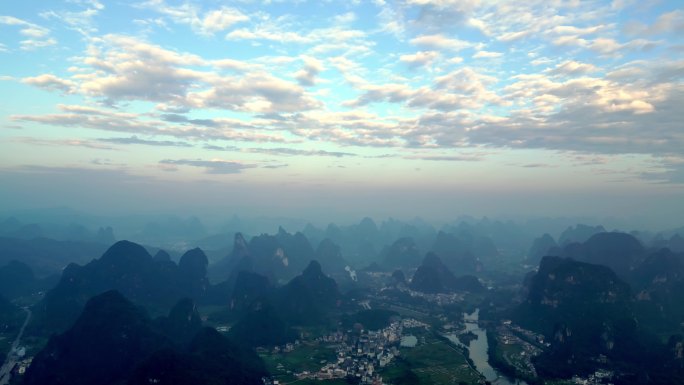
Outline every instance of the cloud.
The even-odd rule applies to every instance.
[[[354,157],[359,156],[354,153],[337,151],[315,150],[307,150],[288,147],[272,148],[261,147],[241,148],[233,146],[225,147],[209,145],[204,148],[222,151],[224,150],[247,153],[255,153],[272,155],[277,156],[311,156],[334,157],[340,158],[345,157]]]
[[[189,93],[187,96],[186,105],[197,109],[210,108],[260,113],[279,112],[293,112],[314,109],[320,107],[321,103],[305,93],[301,86],[286,80],[281,79],[265,72],[263,73],[251,73],[239,78],[223,77],[214,81],[208,90]]]
[[[497,40],[500,41],[507,43],[522,39],[526,37],[531,35],[531,32],[527,30],[526,30],[521,31],[507,32],[497,37]]]
[[[485,58],[497,58],[502,56],[503,54],[499,52],[481,50],[477,52],[472,56],[474,59]]]
[[[446,37],[442,34],[433,34],[429,35],[421,35],[410,40],[411,44],[432,49],[458,51],[468,48],[474,45],[473,43],[458,39]]]
[[[151,9],[167,17],[176,24],[188,25],[195,32],[200,35],[211,36],[219,32],[225,31],[234,25],[243,22],[248,21],[249,17],[244,14],[237,9],[225,6],[218,9],[211,10],[204,12],[194,5],[189,3],[184,3],[178,6],[172,6],[167,4],[162,0],[150,0],[138,6],[141,7]]]
[[[661,171],[645,172],[640,174],[639,177],[642,179],[656,183],[660,183],[675,184],[684,185],[684,167],[680,165],[678,166],[668,166],[665,170]]]
[[[320,72],[325,69],[322,62],[315,58],[307,56],[303,56],[302,61],[304,62],[304,66],[301,70],[294,74],[295,78],[301,86],[312,86],[316,84],[316,78]]]
[[[28,83],[48,89],[57,89],[100,99],[111,106],[124,101],[144,101],[157,102],[160,108],[174,110],[207,109],[221,109],[255,113],[278,112],[294,112],[319,108],[322,104],[306,93],[302,87],[294,83],[275,76],[258,66],[253,66],[244,73],[227,75],[212,71],[211,67],[235,66],[237,61],[208,61],[196,55],[169,50],[129,36],[107,35],[97,39],[89,46],[83,59],[83,66],[69,79],[63,79],[47,74],[25,79]],[[300,82],[313,82],[314,78],[323,67],[315,58],[304,57],[306,72],[299,77]]]
[[[626,24],[624,29],[627,34],[640,36],[649,35],[672,34],[680,34],[684,33],[684,11],[677,9],[672,11],[661,14],[651,25],[647,25],[641,22],[633,21]]]
[[[50,30],[41,26],[12,16],[0,15],[0,24],[11,26],[17,26],[20,28],[19,33],[27,38],[19,42],[22,50],[26,50],[28,51],[55,45],[57,44],[57,40],[50,36]],[[8,49],[4,48],[5,52]]]
[[[404,156],[403,159],[416,160],[437,161],[456,162],[465,162],[480,161],[484,159],[478,156],[468,155],[413,155],[411,156]]]
[[[22,122],[32,122],[63,127],[75,127],[147,135],[164,135],[187,139],[218,140],[229,140],[255,142],[270,142],[287,143],[293,141],[269,130],[261,130],[257,120],[254,125],[240,121],[226,118],[201,120],[195,119],[189,119],[180,115],[176,115],[169,121],[149,119],[140,114],[117,112],[119,111],[78,105],[57,105],[62,113],[38,115],[10,115],[10,120]]]
[[[232,31],[226,35],[226,40],[265,40],[283,43],[312,43],[313,39],[309,37],[293,32],[280,31],[266,27],[267,28],[261,27],[262,28],[252,30],[245,28]]]
[[[222,7],[221,9],[211,11],[206,13],[201,22],[201,30],[207,33],[213,33],[223,31],[237,23],[249,20],[249,18],[236,9],[226,7]]]
[[[415,89],[403,84],[369,85],[362,87],[366,92],[355,100],[346,102],[350,106],[361,106],[378,102],[405,103],[408,107],[421,108],[427,108],[442,111],[446,111],[467,108],[477,109],[487,104],[500,104],[504,101],[489,87],[498,81],[495,77],[481,74],[469,67],[465,67],[435,78],[431,87],[422,87]]]
[[[190,159],[180,159],[176,160],[166,159],[159,162],[162,165],[178,166],[178,165],[195,167],[204,168],[206,173],[213,174],[237,174],[242,172],[243,170],[257,167],[255,164],[244,164],[239,162],[222,160],[218,159],[212,160]]]
[[[468,23],[472,18],[471,16],[476,9],[480,2],[479,0],[408,0],[405,2],[409,5],[418,7],[418,17],[412,21],[413,25],[426,30],[440,30],[449,27],[464,25],[469,25]]]
[[[587,63],[583,63],[571,60],[559,64],[553,69],[548,71],[550,74],[555,75],[570,76],[581,75],[597,71],[598,69],[595,65]]]
[[[60,146],[81,147],[100,150],[113,150],[112,147],[88,140],[78,139],[48,139],[29,137],[20,137],[13,140],[20,143],[35,145],[46,146]]]
[[[140,144],[152,146],[194,145],[208,149],[279,156],[350,157],[363,155],[344,146],[361,146],[424,151],[433,160],[464,160],[447,150],[473,148],[541,149],[589,153],[597,156],[620,153],[682,154],[684,142],[681,131],[684,67],[678,45],[682,11],[668,5],[644,15],[604,3],[531,1],[524,5],[511,1],[486,2],[434,0],[376,1],[372,12],[338,13],[312,20],[300,7],[277,8],[240,1],[234,8],[155,0],[133,9],[148,17],[151,9],[170,30],[159,30],[147,37],[91,34],[82,53],[70,45],[68,68],[51,68],[22,79],[24,84],[82,99],[83,105],[60,105],[54,113],[13,114],[8,120],[49,125],[62,129],[85,128],[126,134],[121,138],[104,139],[100,144]],[[0,19],[15,26],[25,39],[48,40],[51,31],[30,27],[23,19]],[[200,44],[189,46],[186,39],[172,40],[189,29],[202,36]],[[637,17],[639,23],[624,24],[624,17]],[[207,53],[207,44],[216,44],[221,49]],[[244,143],[272,143],[270,149]],[[169,169],[183,165],[163,164]]]
[[[133,144],[140,145],[161,146],[170,147],[193,147],[191,143],[176,141],[162,141],[141,139],[134,135],[130,137],[124,138],[103,138],[97,139],[101,142],[104,142],[116,144],[127,145]]]
[[[29,77],[22,79],[23,83],[27,84],[51,91],[60,91],[65,94],[72,93],[76,87],[75,83],[69,80],[63,79],[51,74],[45,74],[34,77]]]
[[[93,19],[106,7],[103,4],[96,0],[88,0],[84,1],[77,0],[68,2],[82,9],[75,11],[68,10],[48,11],[42,12],[38,15],[45,19],[54,19],[60,21],[70,28],[85,36],[91,36],[98,32]]]
[[[557,166],[551,164],[545,163],[527,163],[529,164],[524,164],[519,167],[528,168],[553,168]]]
[[[271,169],[276,169],[285,168],[289,166],[288,164],[271,164],[273,165],[268,165],[262,166],[262,168]]]
[[[421,51],[414,54],[401,55],[399,60],[409,65],[409,66],[413,68],[429,65],[431,63],[440,56],[439,52],[433,51]]]

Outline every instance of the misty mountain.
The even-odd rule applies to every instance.
[[[168,349],[157,351],[136,367],[128,382],[129,385],[146,385],[150,383],[150,379],[154,379],[155,383],[175,385],[188,384],[219,384],[258,385],[262,384],[261,378],[269,374],[260,358],[252,351],[236,344],[226,338],[212,328],[203,328],[196,335],[187,350],[181,352]]]
[[[150,379],[154,379],[154,383],[167,384],[187,383],[206,384],[216,383],[259,384],[261,376],[266,373],[262,363],[255,353],[238,347],[212,329],[198,329],[199,319],[194,311],[192,303],[185,300],[176,305],[169,315],[163,321],[152,322],[144,311],[130,302],[117,291],[109,291],[94,297],[87,302],[82,313],[71,328],[62,334],[51,337],[45,348],[36,355],[24,379],[24,384],[135,384],[150,383]],[[186,340],[191,332],[195,332],[186,348],[183,341],[173,340],[177,335]]]
[[[319,263],[313,259],[303,272],[285,285],[277,290],[272,300],[276,312],[287,322],[291,324],[314,324],[322,321],[330,310],[334,309],[341,297],[334,279],[330,278],[324,274]]]
[[[319,263],[315,260],[310,262],[304,271],[285,285],[274,289],[265,277],[252,272],[240,271],[231,299],[230,309],[239,316],[238,322],[231,328],[230,335],[233,339],[248,346],[270,346],[290,342],[297,338],[297,333],[290,327],[297,325],[315,325],[324,322],[329,313],[334,309],[341,298],[335,280],[324,274]]]
[[[543,257],[538,270],[526,283],[527,298],[514,312],[514,320],[524,327],[542,333],[551,344],[551,348],[540,357],[540,368],[546,370],[548,375],[561,376],[572,371],[592,371],[595,366],[592,362],[600,353],[615,359],[622,359],[621,354],[626,349],[633,349],[638,340],[631,299],[631,291],[629,286],[607,267],[558,257]]]
[[[552,250],[556,249],[558,253],[558,245],[551,235],[546,233],[540,237],[535,239],[527,254],[527,262],[529,263],[538,264],[543,256],[551,255],[550,252],[555,252]]]
[[[486,260],[498,257],[502,254],[508,257],[516,258],[520,258],[524,255],[533,239],[533,232],[525,226],[511,221],[505,221],[493,220],[486,217],[478,220],[470,217],[463,217],[458,220],[442,228],[443,232],[455,234],[471,245],[472,252],[479,258]]]
[[[18,307],[11,302],[6,298],[0,294],[0,329],[2,332],[13,333],[17,333],[22,324],[25,316],[23,311]]]
[[[10,217],[0,222],[0,236],[4,237],[28,240],[39,238],[47,238],[60,241],[84,242],[93,243],[110,244],[115,242],[115,237],[114,232],[111,226],[99,227],[95,232],[81,224],[75,223],[65,224],[43,223],[24,223],[20,221],[15,217]]]
[[[477,272],[481,267],[469,244],[464,240],[453,234],[440,231],[437,235],[436,239],[431,249],[435,253],[440,256],[446,266],[459,274],[467,274]]]
[[[673,251],[673,252],[682,253],[684,252],[684,237],[683,237],[678,233],[674,235],[668,240],[666,247]]]
[[[468,275],[457,277],[444,265],[439,257],[434,253],[428,253],[414,275],[409,286],[411,289],[427,293],[444,293],[458,291],[481,292],[484,288],[476,277]]]
[[[397,240],[388,247],[385,247],[381,253],[382,265],[389,269],[413,269],[421,263],[421,253],[413,239],[408,237],[404,237]]]
[[[170,311],[168,316],[159,317],[153,321],[153,327],[162,334],[181,346],[186,346],[202,328],[202,320],[194,301],[188,298],[184,298],[177,302]]]
[[[235,341],[243,345],[251,347],[282,345],[289,342],[293,342],[298,337],[298,333],[288,325],[268,301],[252,302],[252,308],[245,313],[233,326],[228,335]]]
[[[369,261],[377,258],[377,250],[384,245],[382,237],[377,225],[372,219],[366,217],[357,224],[346,226],[339,226],[331,222],[324,230],[320,230],[312,226],[307,226],[303,232],[315,242],[319,242],[328,239],[339,246],[346,261],[355,266],[359,266],[363,265]]]
[[[210,266],[210,274],[213,280],[220,281],[227,279],[235,279],[236,270],[246,269],[268,277],[273,282],[283,282],[291,279],[304,269],[311,260],[315,258],[315,251],[305,235],[301,231],[291,235],[281,227],[276,235],[263,234],[251,238],[250,242],[246,242],[240,233],[236,233],[232,252],[227,257]]]
[[[237,273],[237,277],[234,286],[230,293],[229,310],[241,313],[250,309],[255,302],[261,299],[269,297],[273,294],[274,288],[267,278],[251,271],[242,270]]]
[[[17,297],[31,294],[38,289],[39,285],[38,281],[34,275],[32,270],[27,264],[14,260],[0,267],[0,294],[8,298],[13,299]]]
[[[405,275],[402,270],[396,270],[392,273],[391,280],[391,285],[396,286],[403,286],[407,285],[407,281]]]
[[[240,263],[245,263],[244,258],[250,254],[248,244],[241,232],[236,232],[233,237],[233,244],[232,251],[226,256],[215,263],[209,266],[209,278],[214,282],[219,282],[228,279]],[[252,268],[250,263],[249,269]]]
[[[643,326],[661,334],[666,333],[673,334],[681,332],[681,326],[684,321],[684,268],[684,253],[674,253],[668,249],[662,249],[648,255],[648,257],[631,272],[629,276],[636,293],[635,298],[635,308],[640,322]]]
[[[65,269],[57,286],[47,292],[44,299],[36,305],[36,316],[32,324],[32,330],[58,331],[67,329],[81,312],[87,298],[112,289],[118,290],[124,295],[137,303],[144,304],[169,305],[180,298],[187,297],[201,299],[209,289],[206,277],[206,256],[198,249],[190,250],[183,255],[178,265],[171,261],[163,259],[157,261],[140,245],[126,241],[119,241],[108,249],[101,257],[83,266],[71,264]]]
[[[583,243],[596,234],[606,232],[605,228],[602,225],[592,226],[582,224],[578,224],[575,226],[570,226],[560,234],[558,241],[559,246],[565,246],[571,243]]]
[[[342,274],[347,275],[344,272],[346,266],[348,265],[342,254],[341,248],[331,240],[326,238],[321,241],[316,249],[314,259],[320,263],[322,268],[323,269],[331,274]]]
[[[28,240],[15,238],[0,237],[0,265],[6,264],[13,260],[19,261],[30,266],[36,275],[42,277],[61,272],[64,267],[71,263],[86,263],[105,252],[110,245],[104,244],[86,242],[64,241],[60,241],[44,238],[37,238]]]
[[[185,241],[203,238],[207,236],[207,231],[204,225],[197,217],[181,218],[177,216],[166,216],[153,221],[147,222],[142,229],[137,232],[134,237],[139,242],[160,245],[164,245],[171,244],[178,241]]]
[[[202,298],[206,293],[210,286],[207,274],[208,259],[201,249],[195,248],[184,253],[181,257],[179,261],[177,270],[178,272],[177,276],[179,288],[190,297],[198,299]]]
[[[585,243],[571,243],[566,245],[563,250],[562,255],[580,261],[608,266],[614,271],[623,277],[627,277],[629,271],[637,265],[643,258],[645,253],[645,249],[637,239],[630,234],[617,232],[602,232],[592,235]]]
[[[137,364],[157,350],[173,346],[173,342],[162,335],[153,331],[149,317],[142,309],[134,305],[116,291],[109,291],[90,299],[72,327],[62,334],[51,337],[44,349],[36,355],[25,377],[25,385],[37,384],[112,384],[124,382]]]

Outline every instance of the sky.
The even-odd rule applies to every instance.
[[[87,0],[49,1],[0,1],[0,209],[66,206],[114,213],[141,210],[215,210],[307,216],[365,215],[446,219],[460,215],[546,216],[581,215],[632,217],[669,226],[684,225],[684,5],[679,1],[479,1],[475,0],[321,1],[109,1]]]

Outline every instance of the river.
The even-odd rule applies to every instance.
[[[488,349],[488,343],[486,331],[481,329],[478,324],[479,318],[479,308],[471,314],[464,314],[464,319],[466,327],[466,331],[469,331],[477,335],[477,339],[473,339],[468,345],[469,357],[473,362],[477,370],[484,376],[486,380],[496,385],[528,385],[524,380],[510,380],[502,375],[488,363],[489,358],[487,353]],[[446,337],[452,342],[461,346],[465,346],[458,339],[457,334],[447,334]]]
[[[16,352],[19,347],[21,339],[23,335],[25,329],[31,317],[32,311],[28,308],[24,308],[27,314],[24,322],[16,338],[13,343],[5,361],[0,369],[0,385],[7,385],[11,378],[11,372],[13,368],[17,362],[19,357],[17,356]]]

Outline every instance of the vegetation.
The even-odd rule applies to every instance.
[[[401,348],[401,358],[381,372],[385,379],[393,383],[396,381],[400,383],[439,384],[477,383],[481,377],[473,368],[461,350],[453,346],[446,340],[435,336],[429,332],[418,333],[420,342],[415,348]],[[419,382],[410,382],[417,378]]]

